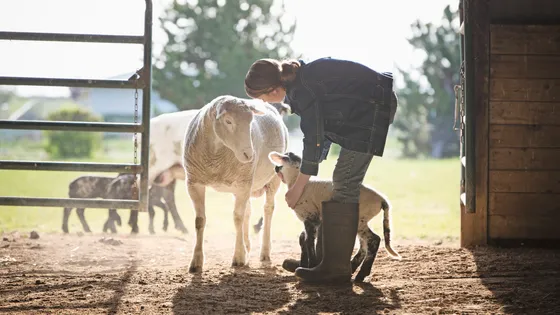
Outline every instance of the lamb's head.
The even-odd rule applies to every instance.
[[[117,177],[108,184],[106,188],[106,197],[110,199],[133,199],[133,187],[137,181],[136,175],[130,174],[120,173]]]
[[[290,106],[284,103],[270,103],[277,111],[282,117],[287,115],[291,113],[291,109]]]
[[[218,140],[232,151],[240,162],[245,163],[252,162],[254,154],[251,131],[251,126],[254,115],[264,115],[264,103],[259,100],[255,100],[243,99],[231,96],[225,96],[216,100],[216,114],[214,122],[214,131]]]
[[[274,151],[269,154],[269,158],[271,162],[275,165],[275,171],[277,175],[281,178],[282,182],[286,184],[291,187],[297,178],[300,171],[300,167],[302,162],[301,158],[297,155],[291,152],[283,154]]]

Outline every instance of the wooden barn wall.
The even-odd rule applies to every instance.
[[[560,239],[560,229],[558,225],[560,221],[560,21],[557,25],[502,25],[492,24],[490,28],[490,76],[489,99],[489,126],[488,130],[489,146],[488,166],[489,170],[488,187],[488,235],[490,239]],[[527,10],[537,10],[544,16],[551,8],[530,9],[527,5]],[[496,10],[496,3],[509,1],[491,1],[491,12]],[[516,15],[511,12],[502,12],[502,18],[508,15]],[[540,1],[530,1],[535,7],[535,3]],[[560,5],[560,1],[554,2]]]

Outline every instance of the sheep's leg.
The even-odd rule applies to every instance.
[[[355,256],[352,258],[351,263],[352,268],[352,272],[353,274],[362,263],[363,262],[367,252],[367,243],[364,237],[363,238],[360,232],[359,234],[360,238],[359,236],[360,245],[359,249]]]
[[[308,261],[301,261],[302,266],[310,268],[314,267],[319,264],[320,261],[317,261],[316,251],[315,246],[315,242],[317,229],[315,224],[309,220],[304,220],[305,234],[306,236],[305,241],[305,245],[308,258]]]
[[[187,181],[187,191],[192,201],[195,212],[195,217],[196,241],[191,262],[188,272],[195,273],[201,272],[204,260],[203,242],[206,217],[205,214],[205,196],[206,186],[195,184]]]
[[[62,229],[64,233],[69,233],[68,224],[69,217],[73,208],[64,208],[63,217]]]
[[[234,219],[234,223],[236,231],[236,239],[234,249],[234,254],[232,264],[233,267],[242,266],[246,265],[247,259],[247,253],[246,248],[244,242],[244,236],[243,234],[244,230],[245,212],[248,206],[250,196],[249,192],[241,194],[235,194]]]
[[[92,233],[91,232],[90,228],[85,218],[84,213],[85,209],[83,208],[78,208],[77,210],[77,214],[84,230],[84,232],[88,233]]]
[[[247,207],[246,207],[244,215],[243,230],[244,242],[245,248],[247,253],[250,253],[251,247],[251,242],[249,236],[249,230],[251,211],[252,211],[251,204],[251,200],[249,199],[247,203]]]
[[[153,222],[154,224],[155,211],[152,203],[151,201],[148,207],[149,221],[149,227],[148,229],[150,234],[155,234],[154,226]]]
[[[266,199],[264,207],[264,221],[262,241],[261,248],[260,260],[264,262],[270,262],[271,242],[271,228],[272,216],[274,211],[275,205],[275,196],[280,186],[281,180],[278,176],[274,176],[271,181],[267,184],[266,188]]]
[[[367,226],[366,229],[359,233],[361,239],[364,238],[367,245],[367,251],[366,256],[363,262],[362,266],[355,279],[356,282],[362,282],[370,273],[379,248],[381,238],[369,229]]]

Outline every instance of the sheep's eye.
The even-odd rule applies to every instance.
[[[232,123],[230,120],[226,120],[226,123],[229,125],[233,124]]]

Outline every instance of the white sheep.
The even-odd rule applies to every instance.
[[[150,156],[149,163],[149,185],[153,184],[164,187],[174,180],[185,180],[184,174],[172,171],[171,168],[176,165],[181,165],[183,160],[182,155],[183,142],[187,127],[199,111],[198,109],[197,109],[162,114],[151,119],[150,122],[150,139],[149,152]],[[273,103],[272,105],[282,117],[289,113],[290,108],[287,104],[279,103]]]
[[[368,222],[383,209],[383,227],[385,248],[392,258],[401,259],[400,255],[391,248],[391,224],[390,211],[391,207],[388,198],[372,188],[362,185],[360,189],[358,235],[360,242],[359,250],[352,260],[352,274],[362,265],[354,280],[360,282],[370,274],[381,240],[368,226]],[[295,214],[304,224],[305,230],[300,236],[300,244],[302,251],[301,261],[288,259],[284,261],[283,267],[291,272],[300,266],[310,268],[320,264],[322,247],[320,228],[322,203],[331,199],[333,189],[331,180],[311,179],[305,187],[303,192],[295,207]],[[289,187],[293,185],[297,177],[301,163],[301,158],[292,152],[285,153],[271,152],[268,158],[276,165],[275,171],[284,183]],[[318,235],[317,246],[315,248],[315,239]]]
[[[271,105],[257,99],[246,99],[225,95],[216,98],[203,107],[190,124],[185,134],[183,163],[186,173],[186,185],[196,213],[195,225],[196,233],[196,240],[189,272],[201,272],[204,263],[203,242],[203,235],[206,222],[205,195],[206,187],[211,187],[218,191],[231,193],[235,196],[234,209],[234,221],[236,232],[236,238],[232,266],[246,266],[250,245],[248,230],[251,209],[250,197],[261,197],[266,191],[266,200],[264,208],[264,229],[260,257],[261,261],[269,262],[271,244],[270,235],[272,214],[274,209],[274,199],[281,181],[274,173],[274,166],[267,157],[270,152],[287,150],[288,142],[288,131],[276,109]]]

